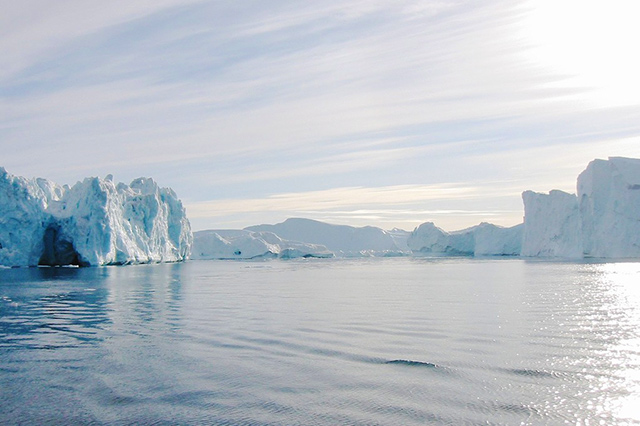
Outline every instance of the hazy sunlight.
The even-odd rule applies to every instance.
[[[637,54],[637,40],[640,40],[640,28],[637,24],[637,18],[640,13],[640,3],[626,0],[615,0],[608,2],[601,2],[570,0],[557,1],[547,0],[534,0],[527,4],[529,12],[525,20],[524,31],[525,40],[534,46],[526,53],[533,63],[549,69],[555,74],[564,77],[557,87],[588,89],[585,101],[597,107],[637,104],[640,99],[640,85],[637,81],[640,70],[640,60]]]

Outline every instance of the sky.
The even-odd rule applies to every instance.
[[[428,220],[451,232],[485,221],[508,227],[523,221],[522,191],[575,190],[576,177],[592,159],[614,156],[640,157],[640,60],[638,53],[640,3],[632,1],[516,0],[421,1],[385,0],[298,1],[92,0],[0,0],[0,165],[15,175],[46,178],[68,185],[87,177],[113,174],[116,181],[128,182],[139,176],[153,177],[160,185],[173,188],[184,203],[194,230],[237,228],[302,216],[331,223],[411,230]]]

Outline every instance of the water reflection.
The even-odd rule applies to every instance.
[[[185,424],[425,424],[615,424],[639,422],[640,391],[640,264],[445,260],[425,262],[407,259],[375,260],[339,262],[275,262],[267,264],[209,262],[82,269],[44,268],[0,271],[0,423],[41,423],[128,424],[170,423]]]
[[[143,265],[124,268],[114,268],[104,285],[109,289],[108,301],[110,318],[117,330],[123,333],[145,335],[162,330],[167,331],[179,331],[183,325],[183,277],[185,265],[181,264],[166,264],[162,265]]]
[[[31,268],[2,271],[2,284],[0,296],[0,346],[3,350],[16,349],[54,349],[94,343],[100,339],[98,332],[108,326],[109,320],[107,313],[107,289],[91,285],[105,276],[105,271],[97,268],[88,269],[68,268]]]
[[[113,338],[114,332],[148,334],[154,330],[178,331],[182,325],[182,279],[181,264],[143,265],[135,267],[80,268],[29,268],[0,270],[0,349],[54,349],[95,343],[105,338]]]

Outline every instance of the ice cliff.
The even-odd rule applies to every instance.
[[[193,238],[185,210],[173,190],[159,187],[152,179],[142,178],[136,179],[129,185],[114,183],[111,176],[104,178],[87,178],[71,187],[58,185],[44,179],[27,179],[11,175],[0,167],[0,265],[10,266],[61,265],[99,265],[180,261],[188,258]]]
[[[299,218],[290,218],[281,223],[273,225],[260,225],[244,228],[249,231],[270,232],[286,240],[322,245],[340,257],[383,256],[399,256],[407,254],[405,240],[409,233],[403,234],[404,231],[396,230],[390,233],[379,228],[370,226],[360,227],[355,227],[344,225],[334,225],[314,220]]]
[[[595,160],[590,163],[585,171],[579,175],[577,185],[580,213],[582,221],[583,245],[585,255],[591,257],[640,257],[640,159],[614,157],[607,160]]]
[[[298,258],[326,258],[333,257],[333,253],[324,246],[320,245],[285,240],[270,232],[256,232],[245,230],[207,230],[195,232],[191,258],[196,260],[201,259],[246,259],[279,258],[285,259]]]
[[[515,256],[520,254],[522,235],[522,225],[506,228],[488,223],[482,223],[476,226],[459,231],[447,232],[438,227],[433,222],[426,222],[415,229],[409,237],[407,243],[409,248],[415,253],[439,256]]]
[[[578,177],[577,188],[577,196],[555,190],[547,194],[540,194],[527,191],[523,193],[525,211],[524,234],[522,256],[579,258],[584,257],[615,258],[640,258],[640,160],[620,157],[611,157],[607,160],[593,160]]]
[[[548,257],[581,258],[583,254],[580,212],[576,195],[553,189],[549,194],[536,193],[532,191],[524,191],[523,197],[525,212],[525,223],[523,237],[522,256],[531,257]]]

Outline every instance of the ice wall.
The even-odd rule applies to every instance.
[[[191,229],[182,204],[171,189],[161,188],[151,179],[140,178],[135,180],[129,185],[113,183],[111,175],[104,179],[88,178],[72,187],[62,187],[44,179],[29,180],[9,175],[2,169],[0,176],[0,264],[8,266],[61,265],[67,264],[88,265],[97,265],[181,261],[188,257],[192,241]]]
[[[474,228],[474,256],[515,256],[520,255],[522,246],[523,230],[523,224],[516,225],[511,227],[504,227],[488,223],[482,223]]]
[[[522,194],[524,205],[525,217],[524,222],[523,241],[521,255],[528,257],[548,257],[581,258],[583,254],[581,225],[580,212],[576,195],[553,189],[549,194],[538,193],[531,191],[526,191]]]
[[[0,168],[0,265],[8,266],[29,265],[37,265],[43,250],[43,240],[45,224],[49,221],[49,215],[44,211],[47,207],[47,196],[37,181],[14,176],[7,173],[4,168]],[[55,193],[57,188],[47,183],[44,188],[50,188],[50,193]]]
[[[584,252],[585,256],[593,257],[620,258],[640,258],[640,159],[635,159],[616,157],[611,157],[608,161],[602,160],[593,160],[579,176],[577,185],[582,225]]]
[[[610,258],[640,258],[640,159],[611,157],[607,160],[593,160],[578,177],[577,196],[555,190],[546,195],[527,191],[522,194],[525,207],[525,226],[522,255],[528,256],[578,258],[585,257]]]

